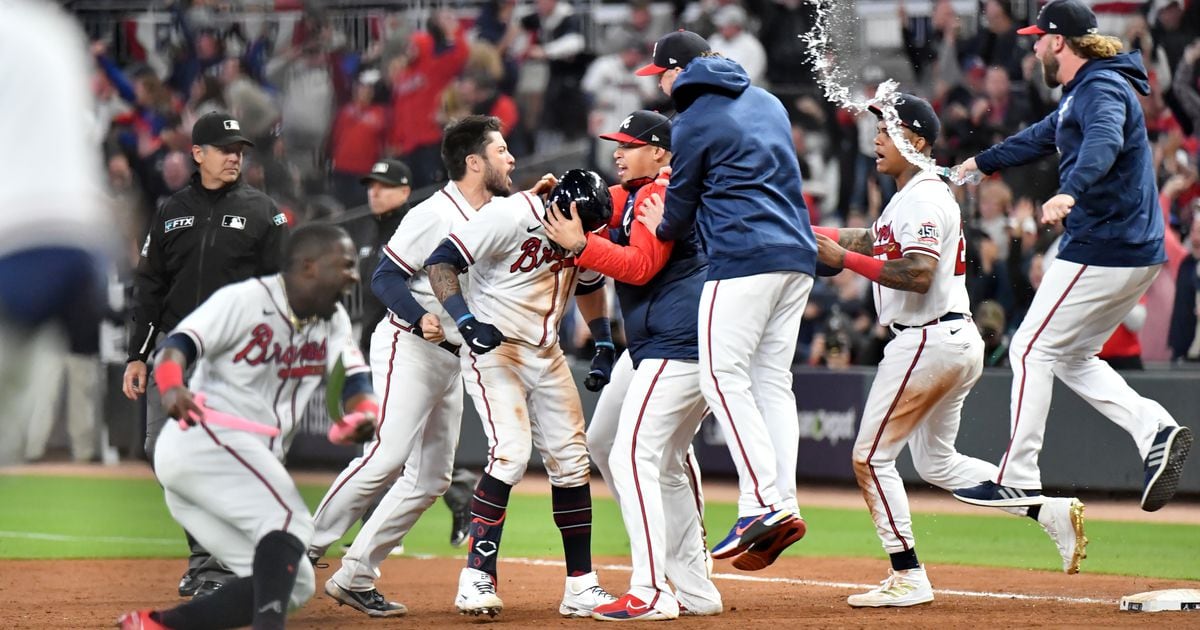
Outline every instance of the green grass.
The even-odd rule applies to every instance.
[[[151,480],[105,479],[82,477],[0,476],[0,558],[183,557],[187,552],[180,530],[166,510],[159,487]],[[1053,545],[1032,520],[1008,517],[917,513],[913,518],[922,561],[932,564],[955,564],[1057,570],[1060,564]],[[1161,578],[1200,579],[1200,526],[1089,520],[1089,557],[1084,564],[1085,572],[1150,576]],[[885,558],[865,509],[808,508],[804,510],[810,533],[787,554],[800,556]],[[507,556],[559,558],[562,545],[550,514],[549,497],[513,495],[502,551]],[[440,502],[428,511],[405,540],[406,552],[451,556],[462,553],[447,543],[451,515]],[[608,498],[596,500],[593,551],[597,556],[625,556],[630,550],[616,504]],[[736,515],[734,504],[710,503],[706,521],[713,538],[724,532]],[[315,505],[326,489],[319,486],[300,486],[308,505]],[[69,539],[48,539],[44,536],[65,536]]]

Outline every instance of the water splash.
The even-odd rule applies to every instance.
[[[977,183],[983,175],[977,171],[964,178],[956,167],[952,168],[938,165],[932,158],[917,151],[904,135],[895,106],[900,99],[899,84],[890,78],[879,85],[874,98],[860,101],[852,97],[846,72],[838,65],[835,52],[830,50],[830,25],[836,22],[845,22],[844,26],[850,26],[850,19],[838,16],[835,12],[835,6],[850,6],[838,0],[806,0],[815,7],[816,17],[814,25],[808,32],[798,36],[806,43],[808,60],[816,71],[818,82],[827,100],[855,114],[861,114],[873,107],[879,110],[885,123],[888,134],[901,154],[906,160],[922,169],[950,179],[954,184]]]

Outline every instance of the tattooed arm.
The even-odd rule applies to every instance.
[[[837,243],[844,249],[866,255],[872,255],[874,238],[870,230],[865,228],[843,228],[838,230],[838,236]]]
[[[924,294],[929,290],[937,265],[937,260],[933,257],[915,252],[911,252],[900,259],[881,261],[870,256],[871,252],[869,244],[862,250],[847,248],[843,243],[856,247],[862,247],[869,237],[869,232],[865,230],[853,230],[858,234],[844,235],[849,230],[840,230],[838,243],[823,234],[817,234],[818,257],[821,262],[835,268],[845,267],[862,275],[883,286],[897,290],[908,291]]]
[[[916,253],[909,253],[902,258],[885,262],[879,277],[876,281],[881,285],[892,289],[919,293],[924,295],[929,290],[937,267],[938,260],[928,255]]]
[[[451,295],[461,294],[461,289],[458,277],[459,273],[451,263],[437,263],[425,268],[433,292],[439,301],[444,303]]]

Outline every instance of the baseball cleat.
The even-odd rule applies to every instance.
[[[140,611],[133,611],[122,615],[117,619],[116,626],[122,630],[169,630],[151,617],[151,610],[142,610]]]
[[[684,617],[713,616],[720,615],[723,611],[723,605],[719,602],[715,603],[709,603],[703,606],[697,605],[691,606],[679,605],[679,616]]]
[[[626,594],[610,603],[596,607],[591,616],[594,619],[602,621],[641,621],[668,620],[676,618],[654,608],[649,604],[630,594]]]
[[[1029,490],[1013,488],[996,484],[990,481],[986,481],[976,486],[954,490],[952,493],[955,498],[966,503],[987,507],[1016,507],[1042,505],[1046,500],[1040,490]]]
[[[339,607],[345,605],[373,617],[397,617],[405,615],[407,611],[406,606],[401,603],[388,601],[378,590],[373,588],[367,591],[351,591],[340,586],[331,578],[325,582],[325,593],[339,603]]]
[[[1140,507],[1145,511],[1152,512],[1162,508],[1172,499],[1177,489],[1184,465],[1193,441],[1193,434],[1189,428],[1180,426],[1162,428],[1157,434],[1144,464],[1145,470],[1145,485]]]
[[[1086,558],[1086,547],[1088,540],[1084,533],[1084,504],[1075,498],[1052,498],[1042,505],[1039,511],[1037,521],[1055,543],[1062,560],[1063,571],[1068,574],[1075,574],[1079,572],[1081,559]]]
[[[934,598],[933,591],[924,568],[919,568],[901,571],[889,570],[889,577],[882,582],[880,586],[865,593],[852,595],[847,598],[847,603],[853,607],[906,607],[932,602]]]
[[[592,616],[593,611],[598,607],[616,602],[617,598],[605,591],[598,583],[598,575],[594,571],[583,575],[565,578],[564,594],[559,611],[561,616],[583,618]]]
[[[225,583],[214,580],[204,580],[194,594],[192,599],[199,599],[210,596],[215,593],[223,587]]]
[[[202,581],[194,570],[190,569],[182,576],[178,586],[178,593],[180,597],[190,597],[194,595],[201,585]]]
[[[774,532],[752,544],[747,550],[733,559],[732,564],[735,568],[745,571],[758,571],[770,566],[786,548],[803,538],[806,533],[806,522],[799,516],[780,525]]]
[[[798,518],[794,512],[783,510],[778,510],[759,515],[742,517],[737,520],[726,537],[712,549],[712,557],[716,559],[726,559],[737,555],[748,549],[752,544],[784,527],[789,526],[790,522]]]
[[[456,607],[461,614],[476,616],[484,614],[494,617],[503,610],[503,603],[496,593],[495,578],[487,573],[472,568],[464,568],[460,574],[458,589],[455,601]]]

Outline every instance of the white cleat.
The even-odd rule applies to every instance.
[[[503,610],[503,603],[496,593],[495,580],[491,575],[475,569],[464,568],[460,574],[457,596],[455,600],[456,609],[462,614],[477,616],[486,614],[493,618]]]
[[[928,603],[934,600],[933,590],[923,567],[900,571],[889,570],[889,576],[880,586],[865,593],[852,595],[847,598],[847,603],[853,607],[905,607]]]
[[[559,611],[562,616],[569,617],[587,618],[592,616],[594,609],[599,606],[614,602],[618,599],[606,591],[599,585],[597,572],[593,571],[584,575],[566,578],[563,598]]]
[[[1068,574],[1075,574],[1079,572],[1081,559],[1086,558],[1086,547],[1088,540],[1084,533],[1084,504],[1075,498],[1052,498],[1042,505],[1038,515],[1038,522],[1054,542],[1058,549],[1062,560],[1063,571]]]

